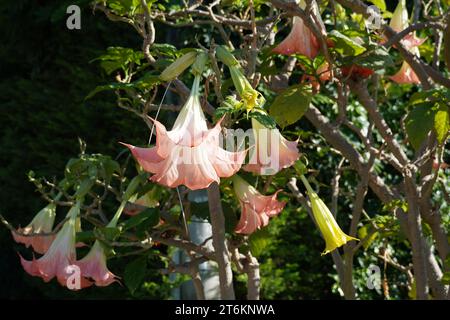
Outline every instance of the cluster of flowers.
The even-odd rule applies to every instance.
[[[151,148],[142,148],[126,144],[143,170],[152,174],[149,180],[167,187],[174,188],[183,185],[192,190],[204,189],[214,182],[220,183],[221,177],[232,177],[235,193],[241,207],[241,217],[235,229],[235,233],[248,235],[263,227],[267,226],[270,218],[279,214],[287,203],[277,200],[278,191],[272,195],[263,195],[247,182],[236,174],[241,169],[258,174],[275,174],[282,169],[291,166],[300,157],[296,141],[287,141],[277,129],[271,129],[271,135],[266,134],[267,128],[256,119],[252,118],[254,145],[251,151],[249,164],[243,166],[246,156],[246,151],[230,151],[223,149],[219,142],[222,119],[210,130],[200,104],[200,83],[204,66],[207,58],[205,54],[187,53],[166,70],[160,78],[167,79],[174,78],[193,63],[192,72],[195,76],[190,95],[169,132],[160,121],[152,119],[156,129],[156,145]],[[46,282],[56,277],[60,285],[67,286],[75,265],[80,272],[80,285],[70,289],[81,289],[92,285],[105,286],[117,281],[117,277],[107,269],[105,248],[97,239],[87,255],[81,260],[76,259],[76,247],[84,244],[76,244],[76,232],[80,230],[79,223],[80,210],[83,199],[78,197],[75,205],[70,209],[63,225],[56,235],[52,234],[56,211],[56,203],[51,203],[39,212],[28,226],[12,233],[15,241],[32,247],[36,253],[42,254],[41,258],[28,261],[20,257],[22,265],[30,275],[41,277]],[[301,176],[311,202],[314,219],[326,242],[325,254],[334,250],[351,240],[358,240],[345,234],[340,228],[328,208],[313,190],[304,176]],[[285,40],[275,47],[274,52],[288,55],[296,53],[313,58],[319,53],[319,44],[316,37],[300,18],[294,17],[292,30]],[[241,105],[249,110],[264,105],[264,97],[252,87],[241,71],[239,63],[224,47],[218,47],[216,51],[218,58],[229,68],[232,79],[241,100]],[[391,27],[399,32],[408,26],[408,15],[405,5],[405,0],[401,0],[391,20]],[[391,79],[399,83],[417,83],[418,79],[409,65],[404,61],[402,68]],[[411,35],[402,40],[402,44],[414,53],[418,55],[418,47],[424,40]],[[120,216],[127,202],[126,198],[122,203],[107,227],[115,227]],[[330,79],[329,65],[324,65],[318,70],[321,81]],[[278,161],[277,169],[268,168],[267,163],[261,157],[262,153]],[[368,69],[353,65],[351,71],[367,77],[370,73]],[[313,13],[317,19],[319,29],[325,32],[325,27],[322,21],[317,7],[313,7]],[[300,6],[305,9],[305,2],[301,0]],[[135,203],[147,204],[141,199]],[[175,73],[167,75],[175,69]]]
[[[296,16],[293,20],[292,28],[288,36],[277,46],[272,50],[276,53],[287,55],[298,54],[314,59],[318,54],[320,50],[320,45],[318,40],[312,31],[307,27],[302,19]],[[409,20],[405,0],[400,0],[396,8],[390,21],[390,26],[395,32],[400,32],[406,29],[409,25]],[[401,68],[395,75],[388,77],[393,81],[399,84],[419,84],[420,82],[416,74],[407,62],[403,61]],[[309,80],[315,90],[318,91],[320,85],[317,79],[323,82],[330,80],[331,76],[328,63],[325,62],[316,70],[317,76],[306,76],[304,80]],[[413,31],[400,41],[403,46],[412,53],[419,57],[420,53],[418,47],[427,40],[423,39],[417,37]],[[341,70],[344,77],[351,76],[365,78],[373,74],[373,70],[359,65],[352,65],[350,66],[343,66]],[[312,2],[311,17],[312,21],[316,21],[315,25],[322,34],[326,34],[325,26],[321,18],[320,12],[316,2]],[[307,8],[304,0],[300,0],[300,7],[303,9]],[[327,45],[332,48],[334,45],[333,40],[327,39]]]

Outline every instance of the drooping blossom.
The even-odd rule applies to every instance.
[[[392,18],[390,22],[390,27],[397,32],[400,32],[405,29],[409,26],[409,22],[408,13],[406,6],[405,0],[400,0],[393,14]],[[400,70],[394,75],[389,78],[399,84],[417,84],[421,83],[414,71],[408,63],[404,61]],[[401,42],[405,48],[420,58],[420,52],[418,48],[426,39],[417,38],[414,31],[403,38]]]
[[[89,286],[89,282],[82,278],[80,279],[79,286],[71,287],[69,283],[70,279],[76,271],[76,251],[75,247],[76,223],[77,216],[80,211],[81,201],[78,201],[70,210],[68,214],[68,220],[57,234],[49,249],[43,256],[38,259],[33,258],[33,260],[29,261],[20,256],[21,263],[26,272],[33,276],[41,277],[46,283],[55,277],[62,286],[66,286],[72,289],[80,289]]]
[[[289,141],[282,136],[278,129],[269,129],[264,126],[254,118],[252,118],[252,124],[255,147],[251,149],[249,163],[243,167],[244,170],[256,173],[262,175],[272,175],[287,167],[291,166],[300,156],[297,146],[299,141]]]
[[[171,188],[183,185],[192,190],[207,188],[214,181],[219,182],[221,177],[229,177],[239,170],[245,158],[245,152],[229,152],[219,146],[219,136],[221,129],[220,125],[221,119],[212,129],[208,129],[205,117],[201,108],[199,97],[199,88],[200,76],[196,76],[189,98],[179,114],[171,131],[167,131],[164,125],[154,119],[156,131],[156,146],[152,148],[141,148],[126,144],[135,158],[145,171],[152,173],[151,180],[160,184]]]
[[[420,82],[419,78],[409,64],[405,61],[403,61],[401,69],[394,75],[389,77],[391,78],[390,79],[399,84],[419,84]]]
[[[96,286],[107,286],[117,281],[117,276],[107,269],[107,258],[104,245],[97,239],[87,255],[77,262],[81,272],[84,281],[91,283],[92,279]],[[108,224],[105,228],[115,228],[121,215],[124,211],[128,199],[124,199]],[[125,194],[129,193],[130,189],[135,189],[133,183],[130,183],[125,193]]]
[[[267,226],[269,222],[269,218],[278,215],[283,209],[286,203],[277,200],[277,195],[281,190],[277,191],[275,194],[268,196],[261,195],[255,188],[237,175],[233,176],[233,182],[235,193],[239,201],[241,208],[241,214],[240,219],[235,229],[235,232],[241,234],[250,234],[258,230],[263,227]]]
[[[320,44],[313,32],[307,27],[302,18],[294,15],[293,20],[292,29],[286,38],[272,50],[273,52],[286,55],[297,54],[304,55],[312,59],[316,57],[320,49]],[[313,2],[312,11],[318,21],[316,25],[319,30],[323,33],[326,33],[325,26],[321,18],[320,12],[317,3]],[[304,0],[300,0],[300,7],[303,9],[307,8]],[[314,19],[311,14],[311,18],[315,21],[317,20]]]
[[[400,0],[391,18],[389,26],[395,31],[400,32],[409,27],[409,20],[408,13],[405,0]],[[421,45],[427,38],[420,38],[415,35],[415,30],[404,37],[400,42],[404,45],[406,49],[410,49]]]
[[[76,262],[81,272],[82,277],[83,277],[87,283],[89,279],[93,279],[96,286],[107,286],[116,281],[116,277],[113,273],[108,270],[106,262],[106,256],[103,245],[97,240],[92,247],[88,254],[82,259]]]
[[[307,193],[310,201],[315,222],[320,230],[326,243],[326,247],[322,254],[324,255],[330,252],[352,240],[359,240],[355,238],[347,235],[341,230],[335,219],[328,208],[325,204],[313,190],[308,182],[302,174],[301,178],[304,184],[307,189]]]
[[[15,241],[23,244],[27,247],[31,246],[36,253],[44,254],[48,250],[52,243],[56,235],[38,235],[41,233],[50,233],[52,230],[56,214],[56,206],[54,203],[50,203],[38,213],[28,225],[24,228],[19,228],[17,232],[13,231],[12,235]]]

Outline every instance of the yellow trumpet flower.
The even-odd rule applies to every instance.
[[[310,200],[314,218],[324,238],[326,243],[326,247],[322,255],[324,255],[347,243],[348,241],[355,240],[359,241],[359,239],[349,236],[343,232],[339,226],[328,208],[325,204],[313,190],[310,185],[306,178],[302,174],[301,179],[305,186],[307,190],[308,196]]]

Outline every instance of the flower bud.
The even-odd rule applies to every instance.
[[[196,51],[192,51],[187,53],[180,57],[167,67],[159,76],[162,81],[170,81],[176,78],[177,77],[185,70],[191,65],[193,64],[196,59],[198,53]]]
[[[192,69],[191,71],[194,76],[200,76],[203,72],[205,68],[206,63],[208,59],[208,55],[206,53],[202,52],[197,56],[195,61],[192,67]]]
[[[229,67],[238,66],[239,66],[239,63],[235,57],[223,46],[218,46],[216,49],[216,54],[220,61],[221,61],[226,65]]]

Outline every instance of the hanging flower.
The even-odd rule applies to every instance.
[[[31,246],[36,253],[44,254],[48,250],[52,243],[56,235],[38,235],[41,233],[50,233],[52,230],[56,214],[56,205],[53,203],[51,203],[41,210],[25,228],[19,228],[16,232],[12,231],[12,236],[17,243],[21,243],[26,245],[26,247]]]
[[[294,15],[292,28],[288,36],[277,46],[272,50],[273,52],[286,55],[297,54],[305,55],[311,59],[314,59],[317,55],[320,49],[320,45],[317,39],[313,33],[305,24],[302,18]],[[315,1],[312,6],[312,10],[319,23],[317,26],[324,34],[326,31],[325,26],[321,18],[319,9]],[[301,0],[300,5],[302,9],[306,9],[306,4],[304,0]]]
[[[233,182],[235,193],[240,202],[241,210],[241,217],[235,229],[235,233],[246,234],[250,234],[263,227],[267,226],[269,222],[269,218],[278,215],[283,209],[286,203],[284,202],[277,201],[277,195],[281,190],[270,196],[263,196],[251,185],[237,175],[233,176]]]
[[[87,255],[82,259],[76,262],[81,272],[82,277],[88,282],[87,278],[93,279],[96,286],[107,286],[116,281],[116,276],[111,272],[107,268],[106,259],[106,255],[102,244],[97,240]]]
[[[390,26],[395,32],[400,32],[409,27],[409,20],[408,13],[405,0],[400,0],[394,12],[390,22]],[[415,32],[411,32],[411,33],[405,36],[401,41],[405,48],[409,50],[410,49],[421,45],[427,39],[418,38],[415,34]]]
[[[326,254],[345,244],[351,240],[359,240],[355,238],[347,235],[341,230],[341,229],[334,218],[330,211],[324,203],[319,197],[313,190],[308,182],[303,175],[301,177],[302,181],[307,189],[308,196],[311,202],[314,219],[322,234],[324,238],[326,243],[326,247],[322,255]]]
[[[75,237],[76,231],[76,218],[80,211],[81,201],[77,201],[76,205],[72,207],[67,215],[69,219],[63,226],[61,230],[57,233],[56,237],[48,250],[41,258],[28,261],[20,256],[21,263],[26,272],[33,276],[41,277],[46,283],[55,277],[62,286],[68,286],[68,280],[72,275],[75,269],[76,263]],[[73,289],[78,289],[86,287],[91,284],[83,279],[80,279],[80,288],[70,288]]]
[[[219,136],[221,129],[220,125],[221,119],[214,128],[208,130],[206,120],[199,101],[199,85],[200,77],[196,75],[190,96],[179,114],[171,131],[167,131],[164,125],[154,119],[157,139],[155,148],[140,148],[127,144],[123,144],[130,149],[133,155],[144,170],[154,174],[150,179],[155,182],[172,188],[180,185],[184,185],[192,190],[207,188],[214,181],[219,182],[221,177],[229,177],[239,170],[245,158],[245,152],[229,152],[219,146]]]
[[[409,64],[405,61],[403,61],[401,69],[394,75],[389,77],[391,80],[399,84],[418,84],[421,82],[420,81],[416,74]]]
[[[252,172],[263,175],[272,175],[278,172],[282,169],[291,166],[300,156],[297,146],[299,141],[289,141],[281,135],[278,129],[269,129],[264,126],[254,118],[252,118],[252,123],[255,146],[252,150],[250,155],[249,164],[245,165],[243,169]]]
[[[392,18],[390,22],[390,27],[396,31],[396,32],[400,32],[405,29],[409,26],[409,22],[408,13],[406,6],[405,0],[400,0],[393,14]],[[400,70],[394,75],[389,78],[399,84],[418,84],[421,82],[414,71],[408,63],[404,61]],[[416,55],[416,56],[420,57],[420,52],[418,48],[426,39],[417,38],[414,31],[403,38],[401,42],[405,47],[408,50]]]

